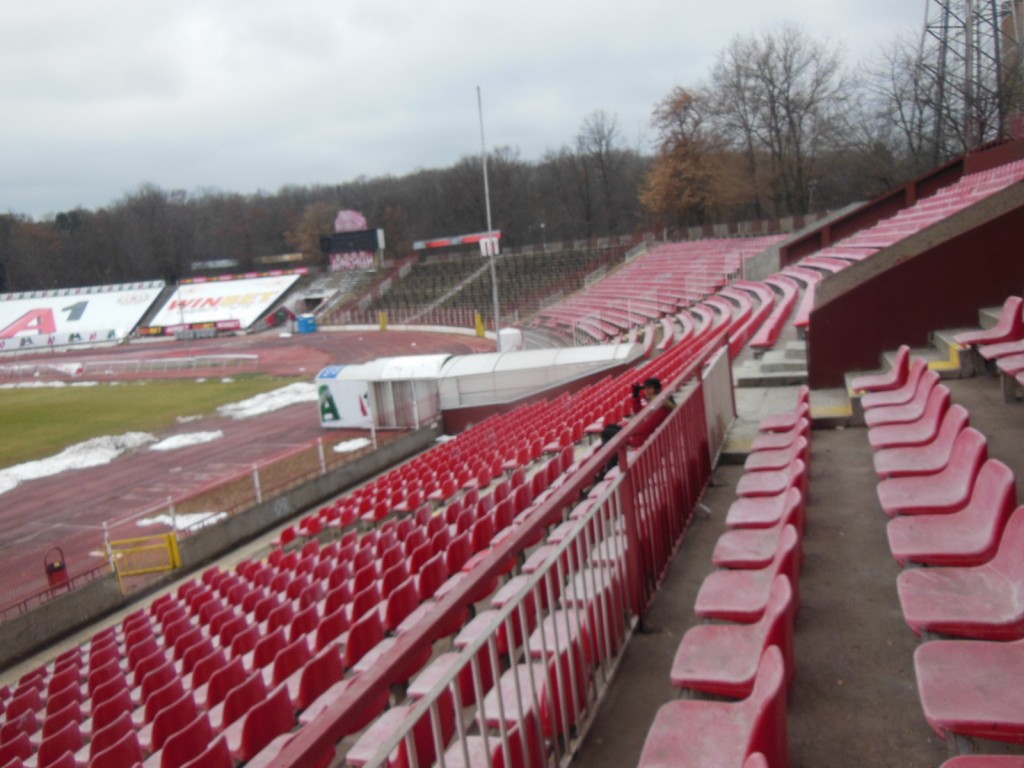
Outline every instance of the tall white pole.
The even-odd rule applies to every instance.
[[[482,104],[481,89],[477,85],[478,109],[481,143],[481,155],[485,201],[487,233],[492,232],[492,223],[489,193],[487,158],[482,111]],[[496,260],[495,249],[491,249],[490,256],[490,270],[492,282],[492,286],[494,321],[494,328],[496,343],[500,352],[499,319],[499,298],[496,268]]]

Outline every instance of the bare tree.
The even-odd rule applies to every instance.
[[[758,190],[758,211],[763,197],[777,215],[806,212],[810,201],[811,183],[820,172],[818,158],[824,147],[842,144],[847,102],[853,85],[842,70],[842,48],[809,38],[799,27],[787,23],[778,30],[757,36],[735,38],[721,55],[712,73],[710,90],[716,95],[715,113],[724,134],[732,139],[734,147],[745,154],[748,170]]]

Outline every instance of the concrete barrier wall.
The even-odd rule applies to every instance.
[[[179,543],[183,565],[148,587],[126,596],[122,595],[115,574],[109,574],[44,604],[23,615],[0,624],[0,671],[112,613],[123,608],[229,553],[234,549],[283,524],[329,498],[366,480],[430,446],[442,432],[438,425],[423,428],[407,436],[382,445],[375,451],[332,470],[259,505],[183,539]]]

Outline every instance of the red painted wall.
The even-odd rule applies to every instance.
[[[809,378],[812,388],[844,386],[844,372],[878,368],[882,352],[904,344],[924,346],[931,331],[949,327],[977,325],[979,308],[1001,304],[1008,295],[1024,293],[1024,260],[1020,245],[1024,229],[1024,206],[954,237],[891,268],[812,311],[808,349]]]

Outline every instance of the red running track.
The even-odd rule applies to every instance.
[[[52,546],[62,547],[72,577],[104,562],[102,523],[136,516],[139,511],[165,504],[169,496],[186,497],[221,479],[252,471],[253,464],[264,463],[324,436],[332,442],[368,435],[365,431],[324,430],[320,426],[316,403],[293,405],[265,415],[239,421],[216,415],[154,435],[160,440],[175,434],[222,430],[225,436],[214,441],[167,452],[149,450],[146,445],[122,455],[110,464],[26,482],[0,497],[0,587],[2,591],[1,608],[47,588],[43,557]],[[60,361],[109,359],[118,361],[194,355],[257,354],[256,370],[279,376],[314,375],[327,364],[353,364],[385,356],[439,353],[466,354],[478,351],[493,351],[493,342],[475,337],[419,332],[321,332],[283,338],[274,335],[132,345],[122,350],[100,350],[59,356]],[[168,530],[163,525],[141,526],[137,522],[116,527],[115,538],[150,535]],[[204,372],[194,370],[186,372],[135,374],[115,378],[196,377]],[[16,362],[23,365],[38,358],[20,357]]]

